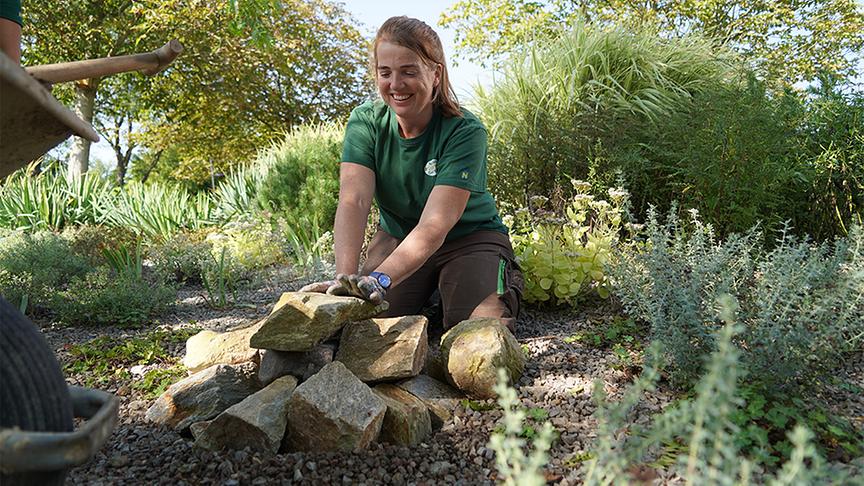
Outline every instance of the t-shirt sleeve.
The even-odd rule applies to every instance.
[[[0,18],[4,18],[12,21],[20,25],[23,25],[21,14],[21,0],[0,0]]]
[[[480,125],[474,125],[457,129],[444,146],[442,154],[438,162],[438,172],[435,185],[446,185],[460,188],[475,192],[485,192],[487,181],[487,171],[486,167],[488,135],[485,129]]]
[[[348,162],[360,164],[374,170],[374,147],[375,145],[373,127],[369,119],[368,111],[363,106],[353,109],[346,126],[341,162]]]

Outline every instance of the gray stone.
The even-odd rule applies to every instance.
[[[427,327],[427,317],[417,315],[400,317],[371,319],[349,323],[343,330],[336,358],[364,382],[371,382],[400,379],[415,376],[419,373],[425,363],[428,350]]]
[[[422,401],[408,392],[392,384],[379,384],[371,390],[383,400],[387,408],[382,427],[379,441],[398,445],[409,446],[417,445],[431,434],[432,428],[429,411]]]
[[[213,451],[217,451],[223,448],[241,450],[247,447],[254,451],[277,453],[286,430],[287,416],[287,405],[291,395],[297,386],[297,379],[292,376],[284,376],[274,381],[266,387],[227,409],[203,427],[193,427],[192,432],[196,440],[194,445]]]
[[[154,403],[147,411],[145,416],[148,421],[165,425],[179,431],[189,427],[193,423],[212,419],[229,407],[241,401],[251,394],[259,390],[260,386],[255,376],[256,367],[255,363],[244,363],[237,365],[218,364],[201,371],[170,386]]]
[[[287,430],[283,444],[288,450],[299,451],[357,451],[365,449],[378,438],[385,413],[386,407],[381,399],[372,393],[371,389],[350,372],[341,362],[334,361],[296,388],[289,402]]]
[[[507,372],[511,383],[518,381],[524,371],[525,359],[518,342],[509,330],[495,318],[481,318],[463,321],[455,326],[442,336],[441,353],[448,382],[474,398],[492,398],[496,396],[493,388],[497,381],[497,369],[503,367]]]
[[[315,347],[309,351],[303,352],[292,352],[272,350],[261,350],[261,356],[258,377],[262,384],[266,385],[283,376],[290,375],[297,377],[304,381],[316,373],[325,365],[332,362],[336,348],[335,344],[324,343]]]
[[[463,396],[460,392],[456,390],[449,385],[434,379],[426,375],[417,375],[419,376],[397,383],[398,387],[410,393],[422,401],[429,410],[433,428],[438,429],[452,417],[453,412],[459,404]]]
[[[376,306],[360,298],[335,296],[319,293],[288,292],[283,293],[270,315],[264,319],[260,328],[250,337],[250,347],[262,349],[272,349],[282,351],[308,351],[333,336],[349,321],[361,320],[374,316],[387,309],[387,303]]]
[[[218,333],[208,330],[202,331],[188,339],[186,343],[186,353],[183,360],[183,364],[192,374],[216,364],[235,364],[258,361],[258,349],[250,347],[249,342],[251,335],[255,333],[260,326],[260,322],[247,327],[223,333]]]

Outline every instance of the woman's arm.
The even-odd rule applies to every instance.
[[[340,166],[340,191],[334,226],[334,250],[337,274],[358,274],[359,259],[364,239],[366,225],[370,211],[375,188],[375,174],[371,169],[355,163],[343,162]]]
[[[466,207],[470,194],[468,190],[451,186],[441,185],[432,189],[418,224],[376,270],[385,273],[391,277],[392,285],[396,285],[407,278],[423,265],[430,256],[441,247],[447,234],[459,220]]]

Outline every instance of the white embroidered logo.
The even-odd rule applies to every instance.
[[[437,159],[432,159],[426,163],[424,170],[425,174],[429,176],[435,176],[437,173]]]

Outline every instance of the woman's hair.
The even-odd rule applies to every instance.
[[[377,33],[372,48],[373,72],[377,72],[377,49],[380,42],[385,41],[407,48],[414,52],[427,64],[433,66],[437,64],[441,66],[441,76],[439,84],[434,90],[432,101],[434,106],[439,107],[444,117],[462,117],[461,109],[449,79],[445,57],[441,41],[436,32],[432,28],[422,21],[404,16],[398,16],[390,18],[382,24]]]

